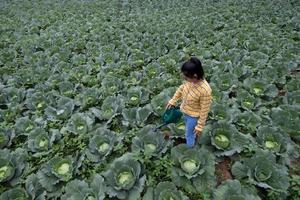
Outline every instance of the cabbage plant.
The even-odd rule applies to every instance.
[[[141,72],[137,71],[131,71],[129,77],[125,80],[124,81],[124,85],[128,87],[130,86],[134,86],[139,85],[143,76],[143,74]]]
[[[19,179],[22,175],[27,165],[26,161],[27,155],[24,151],[24,150],[19,148],[12,152],[11,152],[7,149],[0,150],[0,183],[5,184],[3,183],[7,183],[13,186],[17,184],[18,184]]]
[[[162,68],[160,64],[156,62],[153,62],[149,64],[145,66],[144,65],[143,71],[147,77],[149,77],[151,79],[156,77],[159,76],[160,73],[162,73],[164,68]]]
[[[144,105],[146,106],[135,108],[137,107],[130,108],[126,108],[122,110],[122,115],[123,117],[122,124],[126,126],[134,127],[139,126],[137,127],[142,127],[145,125],[148,118],[151,114],[153,111],[150,104]]]
[[[8,87],[6,88],[2,88],[4,89],[0,90],[1,94],[0,95],[0,104],[2,104],[6,105],[11,104],[15,105],[24,101],[26,92],[25,91],[23,88]]]
[[[25,191],[25,190],[20,187],[15,187],[17,188],[13,188],[8,190],[4,192],[0,195],[0,200],[28,200],[30,199],[27,195]]]
[[[75,104],[73,100],[71,98],[65,97],[60,97],[57,101],[55,106],[49,106],[45,109],[45,113],[48,119],[53,120],[65,120],[69,118],[72,114],[74,109]]]
[[[257,200],[261,200],[261,199],[257,194],[256,188],[252,186],[246,185],[246,186],[240,183],[240,181],[235,179],[234,180],[230,180],[230,179],[225,181],[213,191],[213,200]]]
[[[76,179],[69,182],[67,184],[65,187],[65,192],[61,197],[62,200],[103,200],[105,197],[105,192],[106,188],[105,184],[104,179],[101,175],[97,174],[94,174],[94,175],[87,180],[88,181]]]
[[[160,93],[166,88],[168,88],[168,82],[166,80],[162,79],[163,78],[159,76],[151,79],[147,78],[149,77],[144,77],[141,84],[142,84],[143,87],[147,88],[148,92],[149,90],[151,94],[155,94],[156,95]]]
[[[247,91],[247,90],[241,88],[237,90],[236,98],[238,103],[243,109],[250,110],[254,109],[261,104],[260,100],[261,101],[259,98],[256,98]]]
[[[31,92],[27,93],[26,100],[25,99],[26,106],[29,110],[34,111],[41,111],[45,109],[50,102],[46,95],[42,92],[36,91],[29,91]]]
[[[81,162],[77,160],[76,156],[71,156],[63,157],[55,156],[41,167],[41,168],[37,173],[38,178],[41,185],[49,192],[54,192],[61,188],[64,182],[67,182],[72,179],[78,168],[81,164]]]
[[[131,148],[133,152],[142,152],[146,155],[155,156],[159,156],[167,151],[168,147],[170,146],[171,142],[164,139],[164,135],[159,131],[154,132],[154,126],[148,125],[147,125],[140,130],[136,136],[132,139],[132,143]]]
[[[165,89],[151,99],[151,105],[153,110],[156,115],[160,116],[164,113],[166,104],[167,104],[170,99],[174,93],[172,92],[175,92],[175,88],[171,87],[173,88],[169,88]]]
[[[214,75],[211,79],[211,82],[217,83],[216,84],[219,90],[224,91],[229,91],[232,86],[237,85],[238,81],[237,76],[235,74],[227,73],[221,73],[223,74],[218,74]]]
[[[47,192],[44,189],[40,183],[37,175],[36,174],[32,174],[28,176],[27,176],[25,184],[26,191],[30,199],[39,200],[44,200],[46,197]]]
[[[220,103],[213,103],[211,107],[211,113],[212,119],[216,120],[221,121],[231,122],[233,119],[234,115],[237,111],[237,109],[235,108],[227,108],[230,106],[224,102]]]
[[[17,118],[18,120],[18,116],[19,118],[23,109],[22,105],[20,104],[16,104],[18,105],[10,105],[6,108],[4,109],[0,109],[0,122],[4,122],[13,123]]]
[[[299,157],[300,153],[294,141],[292,141],[288,134],[285,133],[276,127],[260,126],[257,131],[257,135],[256,140],[262,149],[268,150],[269,151],[279,156],[278,161],[281,165],[282,164],[289,166],[291,163],[291,161]]]
[[[259,187],[264,188],[270,189],[275,191],[286,192],[289,186],[288,168],[283,165],[277,164],[276,160],[276,156],[269,151],[261,150],[259,148],[251,158],[246,158],[248,157],[243,158],[239,161],[235,162],[232,167],[231,170],[235,178],[240,180],[244,180],[249,183],[253,184]]]
[[[113,95],[117,93],[122,89],[123,85],[122,81],[118,78],[114,76],[110,75],[104,78],[101,83],[101,93],[105,96]]]
[[[12,141],[12,140],[15,136],[15,131],[9,128],[3,127],[0,125],[0,149],[4,148],[5,147],[9,147],[11,145]]]
[[[141,163],[137,161],[132,153],[127,153],[122,156],[116,159],[109,165],[107,169],[103,174],[105,181],[107,185],[107,192],[109,195],[109,197],[117,197],[118,199],[122,199],[135,200],[139,198],[144,186],[145,181],[146,177],[144,174],[144,168]]]
[[[172,180],[178,187],[182,187],[189,191],[193,192],[193,193],[210,191],[216,184],[216,180],[214,175],[215,171],[215,159],[214,155],[204,148],[195,147],[191,148],[184,144],[179,144],[171,149],[171,158],[175,165],[172,168]]]
[[[241,134],[235,127],[235,126],[225,122],[219,122],[221,123],[217,123],[213,124],[210,133],[209,133],[211,137],[211,144],[216,147],[215,155],[220,156],[226,155],[227,156],[233,155],[235,153],[240,153],[244,148],[249,146],[250,144],[251,148],[255,143],[255,141],[253,137],[249,134]]]
[[[266,97],[273,98],[277,96],[278,92],[278,91],[277,87],[273,84],[269,84],[263,79],[257,80],[259,79],[250,78],[246,78],[243,83],[244,87],[248,89],[252,95],[259,97]]]
[[[251,111],[245,111],[241,113],[238,113],[234,118],[234,123],[239,127],[240,127],[241,132],[245,133],[249,133],[253,134],[256,132],[257,128],[260,124],[262,120],[260,116]]]
[[[187,200],[189,199],[185,194],[184,196],[183,192],[177,189],[175,184],[171,182],[165,181],[163,182],[161,182],[154,188],[151,187],[147,189],[147,191],[143,197],[142,200]]]
[[[40,128],[36,128],[29,133],[28,140],[28,147],[30,151],[34,153],[33,156],[37,156],[36,157],[48,154],[51,150],[54,142],[59,136],[59,133],[54,131],[53,131],[49,133],[44,130],[45,129],[38,127]]]
[[[294,91],[288,92],[285,94],[284,101],[286,104],[295,105],[299,105],[300,103],[300,90],[296,90],[298,91]]]
[[[68,97],[72,98],[71,97],[75,96],[76,92],[77,85],[76,87],[75,84],[69,81],[64,81],[60,83],[58,87],[58,90],[62,96]]]
[[[77,113],[73,115],[72,116],[68,122],[62,129],[62,133],[70,132],[74,134],[87,134],[91,129],[94,122],[94,118],[91,116],[85,113]]]
[[[300,140],[300,116],[299,118],[300,106],[298,105],[280,105],[282,106],[272,108],[270,114],[270,116],[274,125],[280,127],[284,132],[288,133],[291,137],[295,139]]]
[[[287,141],[285,138],[288,137],[281,132],[277,129],[273,127],[265,126],[260,126],[257,131],[257,135],[256,139],[257,141],[262,147],[263,148],[270,151],[275,152],[280,154],[286,151]]]
[[[130,87],[127,91],[126,89],[126,96],[125,101],[128,105],[133,106],[138,106],[140,104],[146,103],[149,99],[149,93],[145,88],[138,86],[132,86],[134,87]]]
[[[167,125],[167,126],[170,130],[170,136],[173,138],[185,138],[185,129],[186,129],[184,121],[183,122],[182,120],[177,123],[172,123]]]
[[[75,95],[75,99],[78,105],[80,105],[82,108],[83,109],[89,108],[96,105],[99,102],[101,94],[100,90],[96,88],[83,88],[80,90],[82,90],[76,97]]]
[[[111,153],[115,146],[119,143],[121,138],[118,137],[114,132],[104,128],[99,128],[92,132],[88,147],[86,151],[86,154],[87,158],[93,162],[99,162],[104,159],[105,159],[105,157]]]
[[[26,117],[22,117],[17,119],[15,124],[15,128],[16,134],[27,135],[28,135],[30,131],[31,131],[37,127],[37,122],[36,124],[33,119],[32,121],[27,115]]]
[[[106,120],[111,121],[111,119],[122,112],[122,109],[124,104],[123,97],[120,95],[116,96],[108,96],[104,99],[100,109],[94,107],[90,109],[94,116],[101,120]]]

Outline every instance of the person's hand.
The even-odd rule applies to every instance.
[[[169,103],[167,103],[166,108],[167,109],[171,109],[169,108],[173,107],[175,106]]]

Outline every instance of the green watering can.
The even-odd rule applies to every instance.
[[[164,123],[155,128],[154,132],[155,131],[156,131],[166,125],[172,123],[177,123],[181,118],[183,114],[182,113],[179,108],[180,107],[172,107],[168,109],[166,109],[166,110],[162,116],[162,119]]]

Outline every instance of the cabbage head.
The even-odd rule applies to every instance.
[[[245,89],[238,89],[236,96],[237,101],[242,108],[247,110],[251,110],[255,108],[255,107],[259,105],[259,99],[252,95]]]
[[[126,100],[125,98],[126,103],[130,106],[138,106],[140,104],[146,103],[149,99],[149,91],[147,91],[144,87],[136,86],[132,86],[134,87],[130,87],[126,92]]]
[[[144,186],[145,181],[146,177],[144,174],[144,168],[141,163],[137,161],[134,157],[132,153],[127,153],[122,156],[116,159],[109,165],[107,169],[103,174],[105,181],[107,184],[107,192],[110,197],[117,197],[118,199],[122,199],[135,200],[139,198]]]
[[[93,137],[90,138],[89,144],[87,149],[86,150],[86,154],[87,158],[93,162],[100,162],[101,160],[105,159],[106,156],[110,154],[116,145],[120,142],[120,137],[119,139],[115,132],[109,130],[104,128],[97,128],[92,134]]]
[[[36,128],[30,132],[28,138],[28,147],[30,151],[34,153],[33,156],[40,156],[48,154],[51,150],[54,142],[59,135],[58,130],[56,133],[55,131],[47,132],[42,128]]]
[[[48,192],[52,192],[56,191],[61,188],[63,182],[67,182],[71,179],[72,179],[74,174],[76,170],[81,164],[81,163],[77,161],[74,157],[70,156],[66,157],[61,157],[55,156],[57,157],[54,157],[42,166],[42,168],[38,171],[37,175],[40,183]]]
[[[76,102],[77,100],[78,105],[80,105],[82,109],[86,109],[95,106],[97,104],[98,104],[101,94],[100,90],[92,87],[93,88],[82,88],[82,92],[79,93],[75,98]]]
[[[233,117],[233,115],[236,111],[236,109],[230,108],[231,109],[227,108],[230,107],[225,103],[213,103],[213,105],[211,107],[212,118],[216,120],[221,121],[231,122]]]
[[[249,133],[253,134],[256,132],[257,128],[260,124],[262,120],[260,116],[251,111],[245,111],[241,113],[238,113],[235,117],[234,121],[236,125],[242,129],[243,133]]]
[[[185,129],[186,129],[184,121],[183,122],[182,120],[177,123],[172,123],[167,125],[167,126],[170,130],[170,136],[173,138],[185,138]]]
[[[174,163],[172,170],[172,180],[178,187],[182,187],[189,191],[192,191],[193,193],[202,192],[208,191],[212,189],[216,183],[214,174],[215,170],[214,163],[215,165],[215,159],[214,155],[204,148],[199,148],[196,146],[192,148],[189,147],[185,144],[181,144],[176,146],[171,149],[171,158]]]
[[[27,116],[26,117],[22,117],[17,119],[15,125],[16,134],[27,135],[34,129],[35,129],[36,126],[37,128],[37,124]]]
[[[257,133],[257,137],[256,139],[258,143],[262,146],[262,148],[269,150],[273,152],[279,153],[283,153],[285,150],[286,152],[287,142],[285,138],[285,137],[281,131],[273,127],[266,126],[262,126],[258,128]]]
[[[219,122],[221,123],[216,123],[212,125],[212,131],[210,132],[212,145],[216,147],[217,151],[216,149],[215,155],[220,156],[225,155],[229,156],[234,154],[236,152],[241,152],[245,147],[250,145],[250,146],[255,144],[255,141],[253,137],[249,134],[243,134],[239,132],[238,131],[235,127],[235,126],[226,122]]]
[[[139,131],[135,137],[133,138],[131,147],[132,151],[137,152],[142,152],[146,155],[155,156],[160,156],[161,154],[166,152],[171,143],[171,142],[164,139],[164,135],[160,132],[159,131],[155,132],[154,131],[155,126],[147,125]]]
[[[45,109],[50,102],[48,98],[47,99],[47,95],[42,92],[38,91],[33,91],[29,93],[28,93],[26,98],[25,103],[28,109],[32,111],[41,111]]]
[[[101,87],[100,89],[103,96],[106,96],[113,95],[117,93],[121,90],[123,86],[122,81],[118,78],[114,76],[110,75],[108,75],[103,79],[101,83]]]
[[[27,155],[25,154],[23,149],[18,148],[13,152],[11,152],[7,149],[0,150],[0,183],[5,184],[3,183],[7,183],[13,186],[17,184],[19,179],[22,175],[27,165],[26,160]]]
[[[14,105],[10,105],[5,109],[1,109],[0,107],[0,122],[5,122],[12,123],[21,116],[22,110],[23,109],[22,104],[18,104]]]
[[[94,118],[91,116],[87,114],[83,113],[77,113],[73,115],[72,115],[67,124],[62,129],[62,133],[70,132],[74,134],[87,134],[91,129],[94,122]]]
[[[278,155],[279,157],[278,161],[280,164],[289,165],[291,164],[291,161],[299,157],[300,153],[297,148],[298,148],[295,142],[290,138],[288,134],[284,133],[283,131],[276,127],[262,126],[260,126],[257,131],[257,135],[256,140],[260,146],[262,148]]]

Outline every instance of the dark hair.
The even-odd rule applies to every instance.
[[[190,78],[193,78],[195,73],[197,75],[197,79],[203,79],[204,77],[204,71],[202,67],[201,61],[195,57],[191,57],[189,60],[184,63],[183,64],[181,67],[181,72],[186,76]]]

